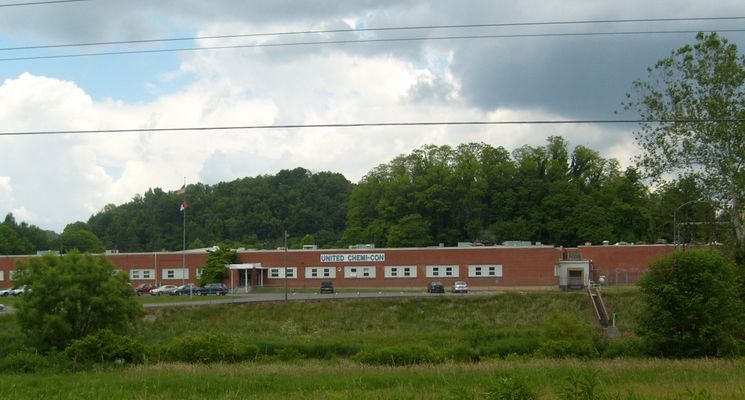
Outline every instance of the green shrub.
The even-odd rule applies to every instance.
[[[236,362],[255,359],[260,351],[256,345],[243,343],[239,342],[235,337],[226,334],[208,333],[200,333],[194,335],[188,336],[175,340],[168,350],[168,357],[173,361],[206,363],[221,362]]]
[[[438,353],[427,347],[416,346],[406,347],[400,347],[384,347],[373,350],[366,351],[362,351],[353,356],[353,360],[364,364],[377,365],[386,365],[395,366],[432,363],[442,363],[445,359]]]
[[[743,329],[743,304],[738,297],[737,278],[734,266],[722,256],[712,251],[689,250],[675,252],[654,262],[640,282],[641,291],[646,304],[638,320],[638,332],[653,355],[672,357],[695,357],[732,355],[737,353]]]
[[[541,342],[539,347],[535,354],[542,357],[555,358],[569,358],[573,357],[584,358],[592,358],[598,356],[598,352],[592,343],[574,340],[546,340]]]
[[[555,313],[548,316],[541,324],[541,341],[536,354],[545,357],[555,357],[559,358],[572,357],[580,357],[585,358],[596,357],[599,355],[598,348],[600,341],[599,335],[595,329],[584,321],[573,315],[562,313]]]
[[[538,398],[537,394],[527,386],[525,379],[507,376],[501,376],[503,377],[498,377],[495,384],[487,390],[485,398],[488,400],[534,400]]]
[[[284,361],[289,361],[298,360],[306,357],[297,349],[292,347],[283,348],[276,351],[276,356],[279,360]]]
[[[603,357],[608,358],[617,358],[621,357],[636,358],[640,358],[646,356],[641,339],[634,337],[630,337],[626,338],[620,338],[612,339],[608,341],[603,352]]]
[[[110,330],[101,330],[81,339],[73,341],[63,352],[64,356],[75,362],[92,362],[96,363],[115,362],[133,363],[135,364],[143,362],[145,353],[143,345],[141,341],[133,337],[116,334]]]
[[[46,370],[50,368],[50,363],[45,357],[36,352],[28,351],[23,351],[9,355],[4,358],[0,359],[0,371],[6,373],[31,374]]]
[[[305,358],[320,359],[330,359],[338,357],[349,357],[361,351],[361,347],[357,345],[321,343],[313,343],[311,344],[298,344],[291,346],[294,348]]]
[[[520,355],[527,355],[532,354],[539,349],[540,341],[538,337],[512,337],[494,341],[479,347],[478,350],[478,354],[482,357],[498,356],[503,358],[511,354]]]

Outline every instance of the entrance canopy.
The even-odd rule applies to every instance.
[[[245,293],[248,293],[250,284],[249,285],[249,281],[248,274],[250,270],[258,270],[260,271],[268,268],[262,267],[261,263],[244,263],[242,264],[228,264],[227,267],[232,271],[234,270],[243,271],[244,276],[245,288],[244,286]],[[259,287],[263,287],[263,273],[260,272],[258,275],[258,283]],[[230,276],[231,280],[231,288],[234,288],[233,278],[233,274],[231,272]]]
[[[267,269],[264,267],[262,267],[261,263],[244,263],[242,264],[228,264],[227,267],[231,270],[251,270],[256,269],[260,270]]]

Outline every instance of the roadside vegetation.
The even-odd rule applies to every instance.
[[[298,301],[147,309],[126,328],[105,324],[86,335],[56,346],[45,346],[18,315],[0,315],[0,379],[14,384],[0,386],[0,395],[16,398],[99,398],[102,394],[124,398],[139,397],[146,386],[148,397],[181,398],[351,398],[554,399],[740,399],[745,393],[741,347],[730,345],[740,339],[731,331],[723,353],[716,347],[705,348],[708,354],[727,356],[719,359],[658,359],[650,355],[693,356],[697,354],[660,353],[659,342],[636,334],[646,332],[645,315],[670,311],[659,308],[668,293],[695,292],[681,283],[696,283],[697,293],[685,301],[716,298],[706,290],[714,290],[739,303],[737,290],[723,290],[721,284],[732,278],[732,266],[714,253],[689,251],[651,267],[664,275],[653,274],[639,287],[614,287],[601,289],[610,310],[617,316],[618,335],[609,336],[595,323],[586,292],[528,292],[512,291],[476,296],[438,296],[366,300]],[[189,298],[146,296],[137,299],[130,290],[127,301],[174,301]],[[86,256],[63,257],[62,263],[77,263],[76,269],[93,260]],[[702,277],[679,280],[674,271],[696,276],[686,269],[698,266]],[[21,310],[33,296],[12,299]],[[64,293],[80,294],[71,281]],[[98,274],[103,280],[117,277],[110,272]],[[75,301],[82,307],[90,299],[84,296]],[[36,289],[32,273],[23,277]],[[29,293],[40,296],[43,291],[33,290]],[[96,270],[112,267],[97,264]]]
[[[630,354],[638,350],[638,340],[625,330],[622,338],[606,341],[595,324],[584,292],[510,292],[478,297],[431,296],[426,298],[219,305],[148,310],[138,325],[135,336],[118,336],[107,330],[77,343],[64,352],[41,354],[25,347],[22,331],[11,315],[0,316],[0,378],[14,385],[0,385],[0,396],[18,398],[99,398],[103,393],[118,398],[138,398],[147,387],[147,397],[178,398],[303,398],[404,398],[471,399],[527,398],[546,399],[737,399],[745,393],[745,366],[740,359],[665,360]],[[603,293],[618,315],[636,315],[625,308],[639,306],[639,288],[610,288]]]

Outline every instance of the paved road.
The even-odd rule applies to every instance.
[[[398,298],[417,297],[431,297],[444,296],[441,294],[428,294],[424,292],[345,292],[341,293],[329,294],[307,293],[290,293],[287,297],[288,301],[320,301],[329,300],[362,299]],[[261,294],[250,294],[229,295],[222,297],[215,296],[208,300],[201,300],[167,303],[154,303],[144,304],[144,308],[177,307],[189,307],[214,304],[237,304],[263,302],[280,302],[285,300],[285,296],[283,293]],[[454,294],[448,293],[443,295],[450,296],[471,296],[476,295],[495,294],[492,292],[473,292],[466,294]]]
[[[436,298],[440,296],[470,296],[491,295],[496,293],[494,292],[480,291],[463,294],[455,294],[451,293],[441,294],[430,294],[423,292],[347,292],[331,294],[305,293],[289,293],[287,297],[287,301],[322,301],[356,299],[406,298],[417,297],[425,297]],[[143,304],[144,308],[189,307],[222,304],[239,304],[265,302],[281,302],[285,300],[284,293],[256,294],[249,293],[224,296],[210,296],[208,300],[201,299],[192,301],[183,301],[168,303],[149,303]],[[15,312],[13,308],[6,305],[4,309],[0,310],[0,314],[6,314]]]

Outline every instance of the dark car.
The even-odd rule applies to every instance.
[[[190,283],[190,284],[183,285],[168,293],[170,295],[180,296],[187,295],[194,295],[199,294],[199,288],[195,285]]]
[[[430,282],[427,287],[427,293],[445,293],[445,288],[442,282]]]
[[[227,287],[221,283],[211,283],[213,284],[208,284],[202,287],[198,288],[198,294],[204,296],[212,294],[217,295],[225,296],[228,291]]]
[[[138,296],[140,296],[144,294],[149,294],[151,290],[156,288],[158,286],[148,283],[144,283],[139,285],[135,288],[135,290]]]
[[[335,293],[335,288],[334,290],[333,282],[329,281],[323,281],[322,283],[321,281],[320,292],[322,294],[331,294]]]

